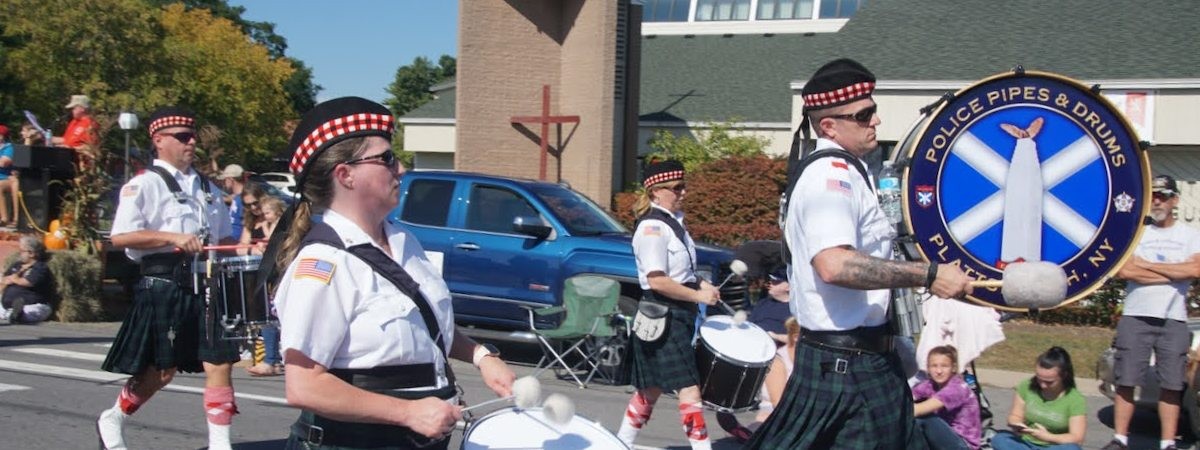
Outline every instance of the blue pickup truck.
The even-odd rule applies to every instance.
[[[577,275],[602,275],[621,283],[621,309],[631,315],[641,295],[629,231],[591,200],[564,184],[452,171],[412,171],[405,174],[400,189],[400,202],[389,218],[402,222],[419,239],[431,261],[440,268],[453,297],[456,319],[459,324],[495,330],[528,330],[528,314],[521,306],[562,305],[564,280]],[[733,253],[726,248],[698,245],[698,272],[718,284],[727,277]],[[735,279],[722,288],[722,297],[734,305],[745,303],[746,285]],[[554,326],[551,316],[537,326]]]

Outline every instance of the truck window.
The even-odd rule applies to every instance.
[[[448,180],[434,180],[415,180],[409,185],[404,207],[401,216],[402,221],[416,224],[443,227],[447,225],[447,220],[454,189],[454,181]]]
[[[497,187],[484,185],[474,185],[471,191],[467,213],[467,220],[466,227],[473,230],[500,233],[514,233],[512,226],[513,221],[517,216],[540,217],[535,209],[518,194],[510,190]]]
[[[570,234],[579,236],[628,233],[623,226],[609,215],[600,207],[583,195],[558,185],[548,184],[537,184],[530,188],[538,198],[553,211],[553,215],[560,219]]]

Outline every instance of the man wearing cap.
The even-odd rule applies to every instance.
[[[748,448],[794,449],[813,448],[924,448],[923,440],[914,435],[912,397],[891,342],[893,333],[888,323],[891,288],[925,286],[936,296],[962,298],[970,289],[968,277],[955,266],[892,260],[892,241],[896,234],[879,206],[863,157],[877,149],[876,127],[880,122],[872,96],[876,77],[855,60],[838,59],[819,68],[803,88],[804,118],[789,163],[796,163],[803,133],[807,137],[809,122],[817,133],[816,147],[805,170],[790,170],[784,229],[791,288],[791,309],[802,328],[794,359],[794,371],[776,410],[748,444]]]
[[[1179,191],[1174,179],[1166,175],[1159,175],[1152,180],[1151,221],[1144,229],[1132,258],[1120,269],[1117,276],[1128,281],[1122,317],[1118,324],[1115,345],[1116,351],[1114,369],[1117,388],[1114,400],[1114,439],[1103,449],[1119,450],[1128,448],[1128,429],[1134,411],[1133,388],[1141,383],[1148,368],[1150,355],[1155,354],[1154,369],[1161,388],[1158,403],[1158,411],[1161,434],[1160,449],[1174,448],[1182,390],[1185,386],[1187,355],[1191,339],[1187,326],[1186,295],[1193,280],[1200,277],[1200,234],[1193,228],[1177,221],[1173,213],[1179,202]]]
[[[14,148],[8,137],[9,129],[0,123],[0,227],[15,227],[19,217],[18,192],[18,186],[17,175],[13,169]],[[12,200],[13,205],[11,209],[7,205],[8,198]],[[10,210],[12,214],[10,219]]]
[[[90,99],[85,95],[72,95],[70,102],[64,107],[71,112],[72,117],[63,136],[53,138],[52,144],[78,149],[87,145],[97,145],[96,124],[91,116],[90,105]]]
[[[202,285],[198,286],[193,275],[205,262],[194,259],[206,245],[232,242],[229,214],[219,195],[219,189],[191,167],[195,157],[195,119],[191,112],[175,107],[163,107],[152,114],[148,126],[151,141],[157,151],[157,157],[147,171],[131,179],[121,190],[111,236],[113,245],[124,249],[129,257],[140,264],[142,278],[136,285],[132,310],[126,317],[102,366],[103,370],[131,375],[112,407],[102,412],[96,423],[103,449],[126,448],[123,432],[124,422],[158,391],[171,381],[177,371],[205,373],[204,407],[208,424],[208,446],[212,449],[229,449],[231,417],[237,413],[231,381],[232,364],[240,360],[235,341],[223,339],[218,321],[220,312],[207,309]]]
[[[243,221],[245,210],[242,195],[245,184],[243,177],[244,173],[244,169],[239,164],[229,164],[224,169],[216,178],[221,182],[223,188],[229,195],[229,201],[231,222],[233,230],[232,236],[234,240],[240,240],[243,227]]]

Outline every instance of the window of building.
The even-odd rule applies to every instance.
[[[686,22],[688,19],[688,14],[691,0],[645,0],[643,6],[643,22]]]
[[[750,0],[697,0],[695,21],[721,21],[748,20],[750,15]]]
[[[758,0],[757,20],[788,20],[809,19],[813,18],[814,4],[814,0]]]
[[[820,13],[819,18],[824,19],[845,18],[849,18],[868,0],[821,0],[820,5]]]

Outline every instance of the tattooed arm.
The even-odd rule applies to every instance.
[[[821,280],[826,283],[852,289],[867,290],[924,286],[929,266],[926,262],[910,262],[881,259],[869,256],[845,246],[824,249],[813,258],[813,266]],[[947,298],[959,298],[970,292],[970,279],[958,267],[941,263],[931,290],[936,295]]]

